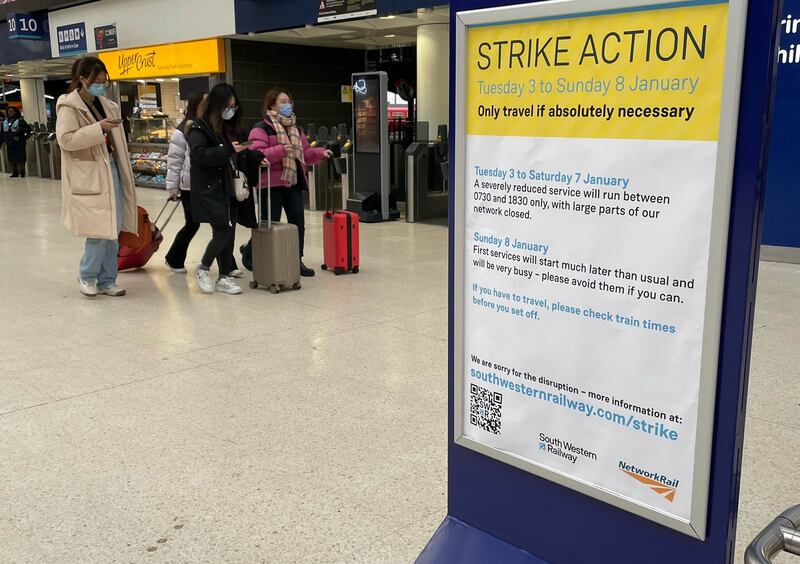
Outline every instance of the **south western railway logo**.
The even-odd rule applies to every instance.
[[[662,474],[648,471],[622,461],[619,461],[619,469],[626,474],[665,498],[668,502],[673,502],[679,485],[679,480],[676,479],[672,480]]]

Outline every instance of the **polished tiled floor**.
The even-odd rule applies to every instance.
[[[443,517],[446,509],[446,227],[398,222],[362,227],[363,270],[359,275],[338,277],[325,273],[305,282],[303,290],[276,295],[246,290],[242,296],[200,295],[189,276],[172,274],[162,265],[163,250],[146,270],[122,274],[119,283],[130,291],[125,298],[82,299],[74,281],[82,243],[60,226],[58,183],[36,179],[13,182],[4,178],[0,182],[0,315],[0,562],[272,562],[412,562]],[[800,271],[798,266],[762,264],[743,477],[740,545],[785,506],[800,501],[796,436],[800,428],[798,368],[800,359]],[[319,216],[308,213],[307,263],[319,265],[321,237]],[[159,209],[163,193],[141,189],[140,202],[152,212]],[[187,262],[195,265],[210,232],[201,230]],[[178,219],[166,232],[166,248],[179,225]]]

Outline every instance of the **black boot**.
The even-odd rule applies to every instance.
[[[239,249],[242,256],[242,264],[247,270],[251,271],[253,270],[252,259],[252,249],[249,243],[240,246]]]
[[[301,261],[300,266],[300,272],[301,276],[306,277],[311,277],[315,276],[315,271],[312,269],[308,267]]]
[[[12,173],[10,176],[10,178],[15,178],[19,177],[19,176],[16,163],[11,163]]]

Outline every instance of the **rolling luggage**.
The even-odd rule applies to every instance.
[[[349,272],[358,273],[360,264],[359,235],[359,217],[357,213],[349,211],[333,211],[333,184],[330,183],[327,208],[323,215],[323,238],[324,264],[320,265],[323,270],[330,270],[339,275]]]
[[[252,229],[252,246],[253,280],[250,284],[250,288],[254,289],[262,285],[267,287],[270,292],[275,293],[288,289],[301,289],[300,273],[299,238],[297,225],[271,221],[271,185],[269,171],[267,166],[267,194],[268,208],[266,221],[261,217],[262,175],[259,171],[257,188],[254,192],[254,204],[259,226]]]
[[[117,259],[119,271],[127,270],[144,267],[159,248],[163,238],[162,232],[169,222],[177,209],[180,205],[180,201],[176,201],[174,206],[160,228],[156,225],[170,203],[168,199],[155,221],[151,223],[148,215],[144,208],[139,207],[139,234],[135,236],[125,232],[126,237],[120,236],[120,246]]]
[[[331,270],[337,275],[343,274],[347,272],[358,273],[360,260],[359,243],[359,218],[357,213],[348,211],[325,211],[323,215],[323,242],[325,263],[320,267],[324,270]]]

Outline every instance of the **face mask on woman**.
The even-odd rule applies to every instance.
[[[87,90],[90,95],[97,97],[104,96],[105,92],[105,85],[101,84],[94,83],[89,86]]]
[[[228,107],[221,111],[221,116],[223,120],[227,121],[233,118],[236,112],[236,108],[235,108]]]
[[[292,116],[293,112],[293,103],[283,103],[279,105],[279,111],[278,109],[279,114],[283,116],[288,118]]]

